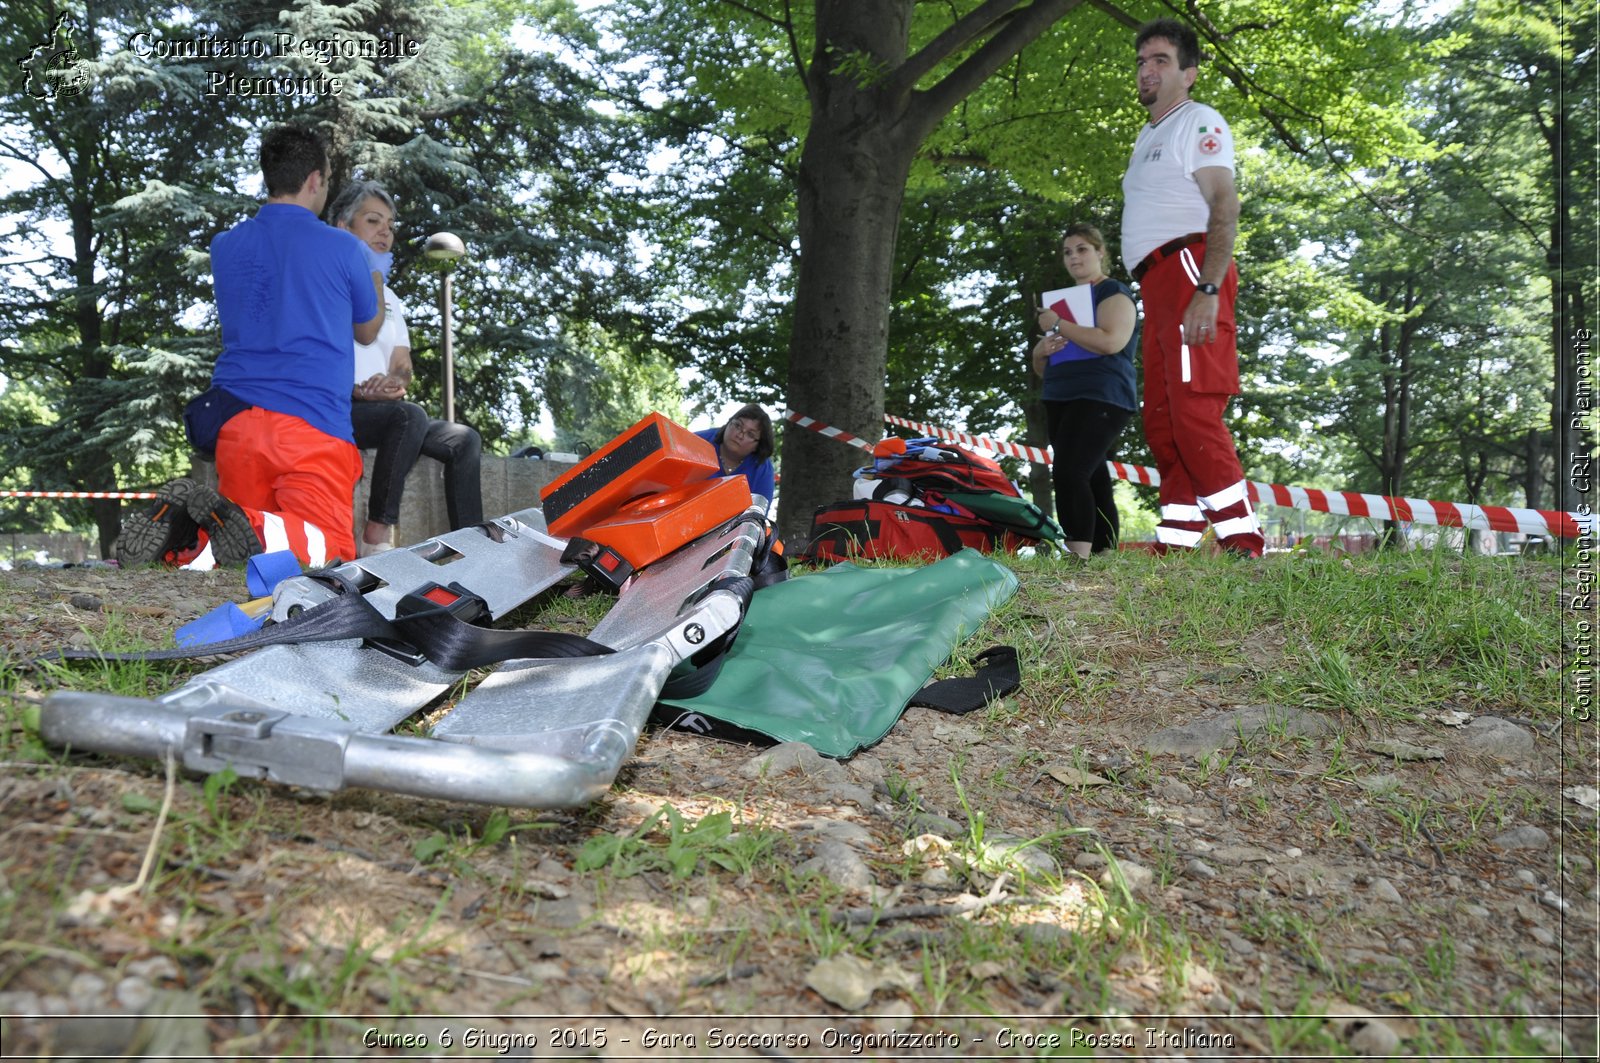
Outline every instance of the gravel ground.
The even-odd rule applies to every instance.
[[[1575,786],[1593,778],[1594,731],[1510,712],[1444,714],[1384,726],[1290,705],[1239,705],[1233,695],[1249,664],[1198,677],[1163,645],[1130,647],[1089,704],[1028,686],[988,713],[959,718],[912,708],[882,743],[844,763],[820,759],[806,747],[760,749],[677,733],[648,733],[607,799],[569,814],[514,818],[513,830],[449,863],[416,856],[428,838],[482,837],[494,822],[483,809],[362,792],[321,795],[243,783],[226,798],[266,830],[211,858],[194,839],[165,853],[174,893],[128,895],[150,842],[149,811],[167,796],[160,764],[74,754],[54,768],[13,761],[0,781],[0,896],[9,919],[0,982],[6,1053],[279,1052],[292,1042],[279,1010],[381,1014],[601,1016],[606,1022],[481,1020],[476,1027],[489,1054],[554,1055],[563,1037],[571,1054],[626,1059],[648,1029],[697,1043],[653,1048],[648,1057],[707,1055],[707,1015],[798,1015],[747,1028],[864,1037],[895,1029],[941,1030],[963,1039],[957,1055],[1000,1054],[1005,1021],[967,1017],[976,999],[994,1016],[1056,1016],[1028,1026],[1130,1056],[1282,1054],[1283,1028],[1258,1016],[1329,1011],[1319,1028],[1353,1054],[1414,1054],[1459,1038],[1462,1051],[1481,1051],[1512,1026],[1550,1053],[1593,1058],[1596,999],[1595,810]],[[770,930],[796,902],[766,874],[598,876],[576,870],[572,856],[586,838],[632,829],[667,801],[689,817],[731,807],[779,832],[772,859],[828,884],[808,897],[820,908],[888,910],[857,967],[833,963],[801,933]],[[0,606],[11,660],[111,637],[164,646],[175,627],[242,593],[240,574],[82,567],[0,573]],[[975,834],[987,839],[1047,839],[1020,859],[1076,882],[1112,882],[1109,856],[1149,922],[1099,973],[1060,968],[1061,945],[1077,928],[1045,911],[985,904],[1007,890],[940,857]],[[374,976],[353,979],[341,996],[295,999],[295,965],[329,962],[319,949],[358,941],[426,995]],[[964,921],[1007,920],[1038,965],[948,948]],[[930,954],[966,956],[959,992],[938,1008],[922,960]],[[385,1019],[351,1038],[429,1038],[438,1054],[440,1021]],[[1042,638],[1092,620],[1093,594],[1067,593]],[[64,678],[23,671],[10,701],[25,710]],[[230,920],[260,925],[258,953],[222,953]],[[1192,947],[1179,957],[1151,955],[1151,925],[1176,929]],[[205,804],[198,785],[178,786],[174,814]],[[1265,631],[1252,650],[1263,666],[1284,649]],[[930,916],[921,905],[976,904],[967,916]],[[14,750],[27,748],[17,711],[6,714]],[[733,1053],[784,1059],[770,1044]],[[151,680],[153,696],[175,681],[164,671]],[[210,1019],[150,1019],[206,1011]],[[1094,573],[1070,577],[1092,593]],[[397,914],[411,935],[396,945]]]

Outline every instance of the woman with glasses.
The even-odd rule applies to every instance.
[[[1042,391],[1052,452],[1052,477],[1058,521],[1065,534],[1067,549],[1079,559],[1115,546],[1120,528],[1106,461],[1115,441],[1137,409],[1133,355],[1138,345],[1138,316],[1130,287],[1106,276],[1104,240],[1095,226],[1078,222],[1067,229],[1061,243],[1065,265],[1077,286],[1090,286],[1092,312],[1086,321],[1068,320],[1051,307],[1040,308],[1037,321],[1044,335],[1031,349],[1031,366],[1044,382]]]
[[[711,442],[716,449],[720,464],[720,476],[742,475],[747,479],[752,494],[760,497],[770,505],[775,487],[774,469],[771,457],[775,449],[774,434],[770,417],[759,405],[751,404],[740,408],[723,427],[703,430],[696,434]]]

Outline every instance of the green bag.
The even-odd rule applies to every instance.
[[[687,729],[723,733],[723,728],[685,725],[681,718],[691,715],[779,741],[804,741],[826,756],[844,758],[881,740],[899,718],[907,704],[959,643],[978,629],[991,611],[1014,595],[1018,581],[1009,569],[974,549],[966,549],[928,566],[909,568],[861,568],[847,562],[770,586],[754,595],[738,636],[713,684],[701,695],[685,699],[664,699],[657,707],[657,717]]]
[[[974,492],[948,490],[943,492],[945,498],[993,524],[1031,538],[1045,540],[1064,548],[1065,536],[1059,525],[1029,499],[992,492]]]

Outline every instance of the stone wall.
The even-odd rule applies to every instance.
[[[539,490],[574,466],[568,462],[483,455],[481,477],[485,520],[540,505]],[[409,545],[449,531],[445,502],[442,464],[428,457],[421,457],[408,475],[395,537],[396,545]],[[356,490],[354,508],[354,530],[358,541],[366,519],[366,509],[374,451],[363,451],[364,472]],[[197,460],[190,474],[214,486],[217,481],[213,463]]]
[[[481,475],[484,517],[488,519],[540,505],[539,490],[572,467],[572,463],[485,455],[482,460]],[[408,545],[449,531],[444,492],[443,465],[429,457],[420,457],[407,478],[395,540],[397,545]],[[364,474],[355,491],[355,526],[358,532],[364,526],[371,468],[375,451],[364,451]]]

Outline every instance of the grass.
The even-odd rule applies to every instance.
[[[1161,558],[1131,553],[1070,571],[1043,557],[1014,560],[1022,587],[938,674],[969,675],[972,655],[998,642],[1019,647],[1023,688],[957,724],[974,742],[919,750],[929,761],[888,762],[874,799],[895,813],[850,812],[880,835],[881,850],[867,856],[880,890],[870,899],[794,869],[805,857],[794,823],[816,814],[808,789],[780,780],[732,781],[708,795],[684,764],[626,769],[607,803],[552,815],[385,798],[379,794],[299,795],[227,773],[167,780],[160,764],[67,755],[41,745],[30,717],[38,692],[64,687],[147,698],[178,685],[194,665],[60,665],[29,673],[0,663],[5,700],[0,753],[19,777],[0,851],[0,994],[36,989],[45,970],[90,970],[113,985],[142,957],[166,956],[214,1023],[225,1054],[344,1054],[363,1036],[356,1014],[389,1016],[469,1010],[581,1014],[583,1010],[831,1011],[803,982],[811,964],[848,954],[905,977],[873,997],[872,1007],[903,1006],[902,1027],[993,1034],[987,1015],[1045,1014],[1034,1034],[1143,1027],[1128,1015],[1219,1012],[1196,972],[1209,970],[1253,1053],[1286,1057],[1347,1051],[1321,1003],[1334,997],[1416,1018],[1409,1053],[1548,1051],[1531,1022],[1442,1022],[1428,1014],[1503,1010],[1465,946],[1473,931],[1439,922],[1397,976],[1343,958],[1350,937],[1374,932],[1365,912],[1291,903],[1292,882],[1223,868],[1219,915],[1176,897],[1212,888],[1186,873],[1192,842],[1154,791],[1169,778],[1226,801],[1227,825],[1290,843],[1429,865],[1438,851],[1461,876],[1505,824],[1546,819],[1552,802],[1529,781],[1500,780],[1473,794],[1430,789],[1422,772],[1363,756],[1365,732],[1453,707],[1555,723],[1562,675],[1552,566],[1431,553],[1355,558],[1301,554],[1250,565],[1204,556]],[[1100,725],[1143,712],[1152,731],[1171,698],[1207,705],[1275,704],[1323,714],[1340,725],[1329,737],[1304,738],[1279,719],[1192,763],[1109,747]],[[604,615],[605,598],[555,598],[518,614],[517,623],[583,631]],[[915,817],[956,822],[942,845],[915,847]],[[1533,1003],[1552,981],[1534,965],[1505,975]],[[1355,784],[1372,772],[1413,772],[1403,787],[1369,794]],[[1063,765],[1108,778],[1104,786],[1063,786],[1048,774]],[[964,898],[980,905],[961,915],[907,914],[902,910]],[[116,622],[89,633],[105,650],[135,648]],[[1249,961],[1219,944],[1219,926],[1247,940],[1259,954]],[[1106,855],[1108,875],[1075,869],[1077,855]],[[1154,871],[1150,887],[1129,885],[1124,860]],[[1564,842],[1574,852],[1594,852],[1593,830]],[[1073,733],[1071,748],[1036,741],[1034,735]],[[1036,1058],[1094,1054],[1070,1043]]]
[[[731,811],[715,811],[695,821],[685,817],[672,805],[667,803],[627,834],[597,835],[585,842],[576,855],[576,869],[583,872],[605,869],[622,878],[660,870],[674,880],[683,880],[711,866],[739,875],[748,875],[764,864],[775,843],[771,832],[758,824],[748,824],[737,830]]]
[[[1447,705],[1481,707],[1509,704],[1547,716],[1557,712],[1560,663],[1551,585],[1527,578],[1527,572],[1501,558],[1460,557],[1440,550],[1416,553],[1367,555],[1358,560],[1334,556],[1299,555],[1243,572],[1227,558],[1118,559],[1113,580],[1118,620],[1140,641],[1162,641],[1182,659],[1214,666],[1252,642],[1281,648],[1281,658],[1267,666],[1254,685],[1262,700],[1311,705],[1369,717],[1414,715],[1418,710]],[[1189,579],[1173,579],[1172,565],[1182,565]]]
[[[71,662],[44,662],[38,666],[40,674],[52,685],[83,692],[105,693],[133,697],[156,697],[171,688],[175,677],[201,670],[201,665],[169,662],[90,660]],[[94,648],[107,653],[131,652],[151,647],[142,646],[123,628],[116,613],[111,613],[104,629],[95,639]],[[20,675],[7,677],[6,687],[11,688],[20,681]]]

